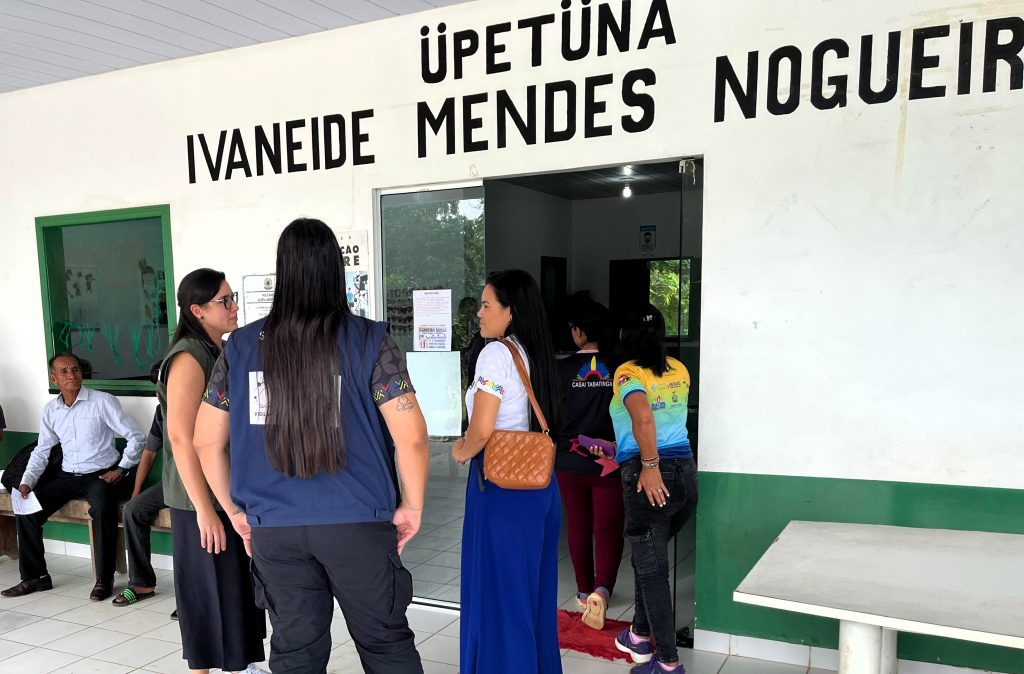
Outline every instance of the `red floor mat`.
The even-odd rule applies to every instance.
[[[558,635],[561,648],[567,649],[610,660],[620,660],[631,662],[629,656],[616,649],[614,640],[617,633],[629,627],[628,622],[607,619],[603,630],[597,631],[583,624],[581,620],[582,613],[558,610]]]

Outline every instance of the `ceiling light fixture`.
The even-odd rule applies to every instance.
[[[623,168],[623,174],[626,175],[632,175],[633,171],[633,167],[630,165],[625,165]]]
[[[622,191],[622,194],[623,198],[628,198],[632,196],[632,191],[630,185],[627,183],[624,187]]]

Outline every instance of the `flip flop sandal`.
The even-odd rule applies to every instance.
[[[112,601],[112,605],[122,607],[131,605],[152,597],[156,594],[155,591],[144,593],[137,593],[129,587],[125,587]]]
[[[603,594],[599,592],[595,592],[588,595],[586,609],[582,617],[582,622],[586,625],[596,630],[602,630],[605,624],[606,604],[606,600]]]

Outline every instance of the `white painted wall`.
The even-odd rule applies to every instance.
[[[551,0],[480,1],[423,14],[0,95],[0,233],[0,396],[13,429],[31,429],[47,396],[34,226],[35,216],[169,202],[176,277],[198,266],[222,267],[237,288],[243,274],[273,269],[273,240],[284,224],[299,214],[319,216],[340,230],[372,227],[374,189],[611,165],[671,157],[705,155],[701,450],[702,470],[834,476],[1022,488],[1019,442],[1024,435],[1024,314],[1015,295],[1024,282],[1024,239],[1020,235],[1024,96],[1007,87],[1004,67],[997,93],[980,92],[983,22],[975,33],[974,94],[908,102],[910,31],[916,27],[1024,13],[1021,0],[963,5],[944,0],[825,2],[670,3],[678,44],[567,63],[556,56],[558,31],[545,32],[543,66],[530,67],[528,37],[517,32],[508,39],[512,72],[484,77],[482,56],[468,61],[464,78],[430,86],[419,80],[419,29],[444,20],[450,32],[560,10]],[[648,132],[529,146],[515,139],[507,149],[456,155],[416,156],[415,103],[505,88],[520,96],[525,85],[611,72],[618,78],[637,66],[656,70],[657,120]],[[881,42],[889,30],[904,30],[899,95],[892,103],[868,106],[852,95],[847,108],[812,110],[805,85],[798,111],[782,118],[765,114],[763,96],[756,119],[742,120],[731,103],[725,123],[713,124],[714,59],[726,53],[738,63],[749,50],[761,50],[761,86],[770,50],[792,43],[808,54],[823,39],[842,36],[853,46],[853,58],[827,67],[856,77],[859,37],[870,32]],[[188,185],[185,168],[185,135],[364,108],[377,110],[367,126],[377,163],[362,167]],[[955,87],[956,35],[927,43],[943,64],[925,75],[927,81]],[[144,421],[152,401],[125,398],[125,406]],[[628,111],[610,94],[608,121]],[[634,1],[634,24],[642,24],[646,0]],[[494,141],[493,122],[476,135]]]
[[[485,186],[485,245],[486,267],[489,272],[511,268],[521,268],[531,273],[540,285],[541,256],[570,258],[572,251],[572,234],[573,202],[562,198],[502,181],[488,181]]]
[[[609,301],[609,260],[636,259],[642,257],[639,247],[641,225],[656,225],[656,247],[652,258],[679,257],[680,219],[680,193],[665,193],[650,195],[579,200],[573,202],[573,274],[571,291],[590,290],[593,298],[607,305]]]

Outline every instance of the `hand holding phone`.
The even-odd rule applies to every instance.
[[[578,443],[589,450],[590,448],[595,447],[599,448],[603,455],[610,457],[614,457],[616,450],[615,444],[601,439],[593,438],[583,435],[579,435],[577,439]]]

